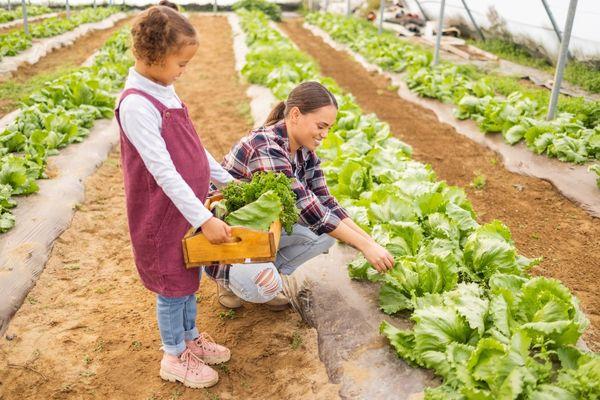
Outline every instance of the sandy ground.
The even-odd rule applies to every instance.
[[[596,351],[600,351],[600,240],[600,222],[564,197],[548,182],[508,172],[503,166],[496,153],[482,147],[459,134],[451,126],[439,122],[433,112],[401,99],[390,86],[387,79],[375,73],[369,73],[346,53],[335,50],[303,28],[301,18],[285,22],[281,26],[300,48],[318,61],[324,75],[332,77],[346,90],[352,93],[365,111],[376,113],[380,119],[389,123],[394,134],[413,147],[415,159],[431,164],[440,179],[465,188],[482,222],[498,219],[504,222],[511,230],[517,246],[524,255],[532,257],[543,256],[544,260],[532,273],[559,279],[578,296],[587,315],[591,321],[591,325],[584,337],[590,347]],[[478,173],[486,177],[486,185],[482,191],[471,187],[471,183]]]
[[[76,212],[71,226],[56,242],[46,269],[11,323],[5,337],[0,339],[0,399],[210,399],[337,399],[338,386],[329,383],[324,367],[318,359],[316,332],[304,324],[298,315],[290,311],[275,313],[257,305],[246,305],[235,313],[227,313],[218,305],[214,283],[205,279],[197,295],[199,306],[198,327],[234,350],[232,360],[219,368],[221,382],[210,390],[194,390],[159,379],[160,342],[155,316],[155,298],[140,283],[133,262],[128,237],[119,156],[117,149],[86,183],[86,199]],[[200,50],[177,86],[180,97],[187,103],[204,143],[219,158],[251,126],[244,86],[238,82],[235,72],[229,25],[224,17],[198,16],[192,19],[200,34]]]

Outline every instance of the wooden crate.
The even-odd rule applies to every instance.
[[[281,222],[277,220],[271,224],[269,231],[259,231],[243,227],[233,226],[232,231],[233,241],[229,243],[217,244],[211,244],[202,233],[192,228],[188,231],[182,241],[184,258],[187,268],[191,268],[218,263],[224,264],[237,263],[253,263],[274,261],[280,241],[281,231]],[[212,203],[222,199],[221,194],[207,199],[205,205],[209,210]]]

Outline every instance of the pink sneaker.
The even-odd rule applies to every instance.
[[[206,333],[201,333],[197,339],[190,341],[186,341],[187,348],[195,355],[201,359],[207,364],[211,365],[223,363],[229,361],[231,356],[229,349],[221,345],[215,343],[213,339]]]
[[[203,388],[210,387],[216,384],[219,378],[217,372],[206,364],[189,349],[186,349],[180,356],[178,361],[172,361],[163,356],[161,363],[160,375],[162,379],[172,382],[180,381],[187,387],[194,388]]]

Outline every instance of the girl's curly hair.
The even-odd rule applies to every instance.
[[[133,52],[136,58],[141,60],[149,65],[153,65],[161,63],[166,57],[169,54],[176,51],[183,46],[198,43],[196,31],[188,19],[176,10],[178,6],[166,0],[162,0],[158,6],[153,6],[142,12],[136,17],[131,31],[133,40]]]

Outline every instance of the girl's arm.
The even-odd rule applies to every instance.
[[[228,171],[224,169],[218,161],[206,150],[206,155],[208,159],[210,168],[210,175],[211,180],[217,188],[221,188],[225,186],[230,182],[234,181],[233,177]]]
[[[176,169],[160,133],[161,115],[147,99],[137,95],[131,95],[122,100],[120,107],[120,113],[121,125],[126,136],[139,153],[146,167],[161,188],[190,224],[195,228],[202,226],[207,229],[208,234],[207,238],[212,242],[221,242],[227,240],[229,227],[224,223],[220,224],[210,220],[214,218],[211,212],[205,208],[201,200],[197,198],[193,191]]]

